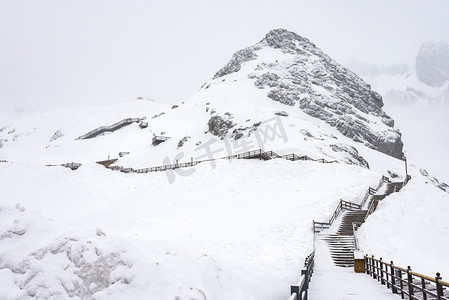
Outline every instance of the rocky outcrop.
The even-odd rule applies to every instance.
[[[382,110],[383,104],[382,97],[358,76],[333,60],[307,39],[284,29],[271,30],[258,44],[236,53],[228,64],[217,73],[215,78],[240,70],[242,64],[247,61],[257,59],[256,67],[246,76],[253,81],[256,88],[266,90],[268,98],[289,106],[297,106],[309,115],[317,118],[336,128],[344,135],[371,148],[400,159],[403,158],[401,135],[399,131],[394,129],[394,120]],[[258,51],[268,47],[281,50],[277,58],[266,62],[258,58]]]
[[[342,144],[332,144],[328,146],[335,152],[342,152],[347,154],[349,154],[345,156],[345,162],[351,164],[358,165],[369,169],[369,165],[367,161],[358,153],[357,149],[351,146]]]
[[[178,143],[178,149],[183,146],[184,146],[184,144],[192,137],[188,136],[186,136],[182,138]]]
[[[430,86],[437,87],[442,85],[449,80],[449,45],[442,41],[431,41],[423,44],[420,49],[416,58],[416,74],[420,81]]]
[[[239,51],[234,54],[229,62],[221,69],[215,74],[213,78],[215,79],[232,73],[237,72],[240,70],[243,63],[257,58],[257,54],[255,52],[254,48],[250,47],[249,47]]]
[[[279,111],[275,112],[275,115],[285,117],[289,116],[288,115],[288,113],[284,111]]]
[[[222,139],[226,136],[230,129],[236,125],[232,120],[233,118],[231,114],[228,113],[223,116],[219,115],[216,115],[210,118],[208,122],[208,131],[212,134]]]
[[[253,132],[257,131],[261,123],[261,122],[257,123],[256,123],[251,126],[244,126],[242,125],[235,129],[233,131],[230,136],[230,138],[235,138],[233,139],[237,140],[245,136],[250,136]]]

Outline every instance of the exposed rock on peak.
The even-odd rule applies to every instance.
[[[302,54],[305,52],[302,48],[312,48],[316,46],[306,38],[302,37],[294,32],[291,32],[285,29],[275,29],[266,34],[265,38],[259,44],[266,44],[271,47],[281,49],[285,52],[295,54],[295,53]],[[301,49],[299,46],[297,45],[301,45]]]
[[[354,140],[363,143],[367,146],[397,158],[403,158],[401,135],[399,131],[393,129],[394,121],[382,110],[383,104],[382,97],[358,76],[333,60],[307,39],[284,29],[276,29],[271,31],[257,44],[234,53],[229,63],[216,74],[214,79],[234,73],[239,72],[238,79],[245,78],[253,81],[255,88],[266,90],[267,97],[273,100],[289,106],[297,106],[309,115],[324,121],[328,124],[337,128],[341,133]]]
[[[214,75],[214,79],[230,74],[234,72],[238,72],[240,69],[242,64],[245,62],[256,59],[257,55],[253,47],[249,47],[244,49],[240,50],[233,54],[233,55],[230,61],[221,69]]]

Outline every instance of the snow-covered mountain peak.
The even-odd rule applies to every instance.
[[[291,107],[298,107],[304,112],[312,117],[317,118],[338,129],[339,132],[357,142],[361,142],[369,147],[397,158],[403,158],[401,135],[397,130],[393,129],[394,121],[382,110],[383,104],[382,97],[377,93],[371,90],[371,86],[366,83],[359,77],[333,60],[307,39],[284,29],[277,29],[269,32],[259,43],[236,52],[228,63],[216,73],[212,80],[206,83],[201,89],[217,88],[221,89],[224,85],[228,89],[232,88],[227,82],[234,81],[245,82],[253,87],[264,91],[265,97]]]
[[[307,39],[283,29],[277,29],[270,32],[258,43],[235,53],[227,64],[195,94],[184,102],[171,106],[145,101],[130,102],[115,106],[54,111],[27,116],[8,124],[0,124],[0,159],[11,161],[29,161],[50,165],[74,162],[85,164],[112,158],[117,159],[115,165],[137,169],[164,165],[176,162],[196,161],[225,157],[257,149],[276,152],[281,155],[293,153],[363,166],[384,173],[388,170],[400,174],[402,170],[402,161],[399,169],[390,167],[397,158],[402,158],[402,147],[401,134],[393,128],[393,121],[382,109],[382,98],[355,74],[338,64]],[[84,139],[85,135],[99,130],[101,134]],[[137,122],[146,123],[141,128]],[[385,160],[393,163],[378,163]]]
[[[421,82],[433,87],[439,87],[449,80],[449,45],[443,41],[427,41],[429,42],[423,43],[416,58],[416,75]]]

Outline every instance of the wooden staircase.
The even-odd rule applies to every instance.
[[[355,241],[353,233],[353,223],[363,223],[367,212],[366,210],[355,210],[351,211],[345,211],[343,216],[338,230],[336,234],[327,234],[324,238],[328,245],[330,253],[335,265],[341,267],[353,267],[353,252],[356,248]]]
[[[338,230],[338,234],[343,235],[349,235],[353,236],[353,227],[352,223],[363,223],[367,212],[367,210],[357,210],[355,211],[348,211],[344,213],[341,224],[340,225]]]
[[[349,235],[328,234],[324,238],[328,245],[330,252],[332,258],[335,265],[341,267],[353,267],[353,252],[355,248],[355,244],[354,237]]]
[[[109,126],[102,126],[95,129],[77,138],[76,140],[90,139],[107,132],[112,132],[117,130],[123,127],[131,124],[135,122],[139,122],[145,118],[128,118],[120,121]]]

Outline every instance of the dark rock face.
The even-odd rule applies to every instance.
[[[182,147],[191,137],[190,136],[186,136],[182,138],[178,143],[178,148]]]
[[[222,76],[240,70],[241,64],[249,60],[257,59],[257,51],[268,47],[281,50],[286,56],[273,62],[260,61],[248,78],[254,81],[255,88],[267,90],[267,97],[273,100],[289,106],[298,106],[306,113],[323,121],[332,126],[336,127],[342,134],[379,151],[397,158],[403,159],[401,133],[393,128],[395,121],[382,110],[383,104],[382,97],[358,76],[333,60],[307,39],[284,29],[271,30],[258,44],[235,53],[231,60],[216,76]]]
[[[237,72],[241,69],[241,65],[245,62],[256,59],[257,55],[253,47],[249,47],[239,51],[234,54],[229,62],[220,70],[214,75],[213,79],[215,79],[231,73]]]
[[[257,122],[259,123],[256,123],[251,126],[242,126],[242,125],[237,128],[233,130],[232,135],[231,133],[230,138],[235,138],[233,139],[237,140],[243,137],[244,135],[249,136],[254,132],[257,131],[261,123],[262,122]]]
[[[223,139],[226,135],[230,129],[236,125],[232,120],[232,116],[230,115],[221,116],[219,115],[214,115],[208,122],[208,126],[209,130],[208,131],[214,135]]]
[[[273,89],[269,91],[267,96],[271,99],[290,106],[294,106],[295,104],[299,99],[298,95],[294,92],[288,90],[282,89]]]
[[[279,111],[275,112],[275,115],[285,117],[289,116],[288,115],[288,113],[284,111]]]
[[[308,46],[309,45],[313,48],[315,45],[305,38],[293,32],[288,31],[284,29],[277,29],[269,32],[261,42],[261,43],[266,42],[267,45],[273,48],[277,48],[281,50],[286,53],[297,54],[301,54],[306,52],[304,50],[310,50],[309,47],[305,47],[303,51],[303,49],[297,47],[295,42],[298,41]]]
[[[417,56],[416,61],[416,74],[419,80],[428,85],[436,87],[443,85],[449,78],[449,45],[442,41],[440,42],[428,42],[423,44],[420,49]]]
[[[367,161],[361,156],[359,154],[357,150],[353,147],[347,145],[341,144],[334,144],[330,145],[330,147],[333,151],[338,152],[344,152],[348,154],[346,163],[358,165],[369,169],[369,165]]]

